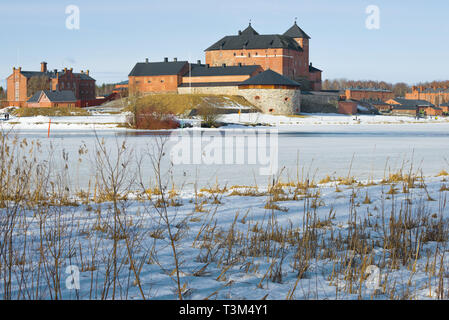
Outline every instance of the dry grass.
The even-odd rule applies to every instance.
[[[52,108],[20,108],[16,109],[11,113],[15,116],[22,117],[47,116],[88,116],[91,114],[87,110],[80,108],[59,108],[54,107]]]
[[[177,115],[185,114],[187,112],[193,109],[197,109],[205,105],[217,107],[220,107],[232,105],[236,106],[239,105],[251,107],[254,106],[244,98],[240,96],[212,95],[194,94],[150,94],[137,99],[136,106],[139,110],[147,105],[157,105],[164,109],[165,112]],[[133,111],[134,106],[127,106],[124,111]]]

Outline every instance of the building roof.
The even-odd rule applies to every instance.
[[[149,62],[137,63],[132,70],[128,76],[149,76],[170,75],[176,75],[180,74],[185,65],[189,63],[186,61],[176,61],[170,62]]]
[[[194,83],[182,83],[182,84],[178,86],[183,88],[194,87],[225,87],[230,86],[235,87],[239,85],[241,83],[239,82],[202,82],[200,83],[196,82]]]
[[[128,85],[129,84],[129,80],[125,80],[127,81],[123,81],[115,84],[116,85]]]
[[[420,107],[424,106],[429,107],[434,107],[436,106],[427,101],[423,100],[408,99],[400,98],[394,98],[393,100],[400,104],[400,106],[405,107]],[[395,106],[394,106],[395,108],[397,107]]]
[[[44,91],[39,91],[34,94],[27,102],[30,103],[36,103],[40,101],[42,94],[46,95],[48,99],[52,102],[76,102],[77,100],[73,92],[73,91],[68,90],[56,91],[46,90],[42,90]]]
[[[204,51],[225,50],[231,50],[254,49],[269,49],[271,48],[276,49],[278,48],[289,49],[297,51],[303,51],[300,45],[292,38],[287,36],[279,35],[266,35],[252,34],[251,35],[249,31],[244,34],[243,31],[240,35],[234,36],[227,36],[218,41]]]
[[[248,36],[259,35],[259,33],[252,28],[251,23],[249,23],[249,25],[245,30],[240,33],[240,34],[244,36]]]
[[[270,69],[269,69],[241,83],[240,85],[279,85],[296,87],[300,87],[299,83],[288,78]]]
[[[34,77],[46,77],[50,79],[54,79],[65,74],[64,70],[60,71],[49,71],[45,72],[35,71],[21,71],[21,74],[28,78],[28,79]],[[74,73],[72,74],[83,80],[96,80],[84,73]]]
[[[284,36],[286,36],[294,38],[301,38],[312,39],[297,25],[296,20],[294,24],[289,30],[287,30],[284,34]]]
[[[190,77],[216,76],[247,75],[251,75],[262,67],[258,65],[245,65],[237,66],[213,67],[209,67],[205,65],[191,64],[191,70],[184,75],[185,77],[192,76]]]
[[[359,101],[369,103],[375,105],[388,105],[387,103],[380,99],[362,99]]]
[[[309,72],[312,73],[318,72],[322,72],[323,71],[317,68],[313,67],[312,63],[310,63],[309,68]]]

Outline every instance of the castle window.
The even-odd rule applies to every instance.
[[[275,110],[273,109],[269,109],[269,112],[273,112]]]
[[[255,96],[254,99],[256,100],[260,100],[260,96]]]
[[[149,79],[147,83],[151,83],[151,79],[150,81]]]
[[[283,100],[287,102],[288,100],[289,102],[289,98],[287,97]]]
[[[248,57],[251,57],[251,55],[252,54],[248,53]]]
[[[161,83],[164,83],[164,80],[160,80]]]

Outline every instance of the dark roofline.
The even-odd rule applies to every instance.
[[[179,87],[185,88],[192,87],[221,87],[230,86],[234,87],[239,85],[242,82],[208,82],[204,83],[182,83]]]
[[[196,77],[219,76],[226,76],[251,75],[258,70],[263,68],[258,65],[243,65],[233,66],[209,67],[206,65],[191,64],[191,69],[184,74],[183,77]]]
[[[241,86],[252,85],[275,85],[295,87],[302,87],[299,83],[288,78],[270,69],[267,70],[252,77],[245,81],[240,84]]]
[[[188,61],[166,61],[162,62],[141,62],[137,63],[131,71],[128,76],[130,77],[132,76],[136,77],[143,76],[151,76],[174,75],[181,75],[182,70],[187,64],[188,66]]]

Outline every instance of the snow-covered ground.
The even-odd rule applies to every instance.
[[[280,186],[281,191],[267,193],[268,176],[257,176],[257,165],[169,165],[168,158],[164,158],[162,168],[168,181],[165,196],[170,196],[166,222],[157,191],[150,197],[140,189],[133,174],[133,190],[120,200],[116,209],[110,200],[100,201],[92,197],[98,188],[95,182],[95,144],[103,139],[111,149],[125,141],[135,161],[145,154],[159,133],[116,128],[117,123],[123,122],[125,115],[97,114],[87,117],[52,117],[50,139],[47,134],[50,117],[16,118],[1,122],[2,129],[14,133],[29,146],[31,140],[38,139],[42,150],[36,160],[52,164],[52,173],[64,170],[61,156],[67,159],[71,202],[58,206],[47,203],[21,205],[13,232],[10,254],[12,265],[1,264],[0,281],[0,299],[10,292],[12,298],[32,299],[61,297],[67,299],[142,299],[177,299],[177,273],[184,299],[372,299],[427,299],[448,296],[447,239],[448,233],[446,199],[449,183],[445,175],[436,177],[439,172],[449,167],[449,123],[444,119],[416,119],[404,117],[318,115],[300,117],[278,117],[256,114],[226,115],[221,118],[232,123],[271,124],[278,128],[279,166],[283,170],[282,180],[291,182]],[[406,174],[411,165],[417,176],[424,175],[425,183],[416,177],[412,184],[404,180],[379,181],[402,169]],[[140,164],[139,175],[145,183],[154,182],[153,167],[146,157]],[[9,202],[0,215],[1,235],[8,234],[8,213],[14,212],[14,203]],[[80,280],[79,291],[71,282],[69,265]],[[177,271],[169,233],[173,237],[179,264]],[[312,186],[295,185],[308,179]],[[87,200],[80,191],[89,192],[91,196]],[[349,184],[342,180],[352,178],[358,180]],[[375,283],[377,270],[380,275],[379,286]],[[198,129],[176,130],[180,134]],[[137,167],[130,164],[130,170],[136,173]],[[217,183],[222,190],[211,190]],[[232,130],[239,125],[218,130]],[[329,174],[329,179],[319,182]],[[113,222],[118,217],[119,226]],[[50,154],[52,161],[46,162]]]
[[[449,119],[445,117],[432,117],[416,119],[415,117],[405,116],[364,115],[356,115],[326,114],[305,114],[301,116],[278,116],[256,113],[249,114],[235,114],[225,115],[220,118],[224,121],[238,123],[246,123],[250,124],[257,123],[261,123],[279,126],[314,125],[356,125],[379,124],[408,124],[431,123],[448,123]]]
[[[270,198],[263,189],[236,188],[225,191],[203,190],[197,194],[179,191],[171,199],[178,205],[168,207],[167,224],[163,223],[164,210],[146,200],[132,200],[139,196],[137,192],[118,203],[120,224],[119,239],[114,247],[113,233],[114,218],[112,202],[95,203],[91,200],[81,205],[59,208],[43,206],[39,209],[27,209],[24,217],[19,219],[13,235],[13,251],[18,262],[13,264],[11,294],[13,298],[46,299],[58,297],[65,299],[177,299],[178,272],[183,299],[434,299],[448,296],[447,213],[446,202],[448,193],[440,188],[447,183],[445,177],[427,179],[425,187],[419,182],[405,194],[401,183],[395,184],[395,194],[390,183],[363,186],[329,183],[304,189],[283,185],[282,201],[273,202],[280,209],[264,209]],[[394,229],[394,221],[402,216],[408,224],[404,233],[395,238],[395,232],[402,229],[401,224]],[[4,281],[9,279],[7,271],[0,274],[0,297],[4,296]],[[177,270],[170,240],[173,236],[178,262]],[[441,234],[435,228],[444,221]],[[255,195],[242,195],[250,189]],[[113,267],[116,273],[114,293]],[[155,202],[158,196],[152,195]]]

